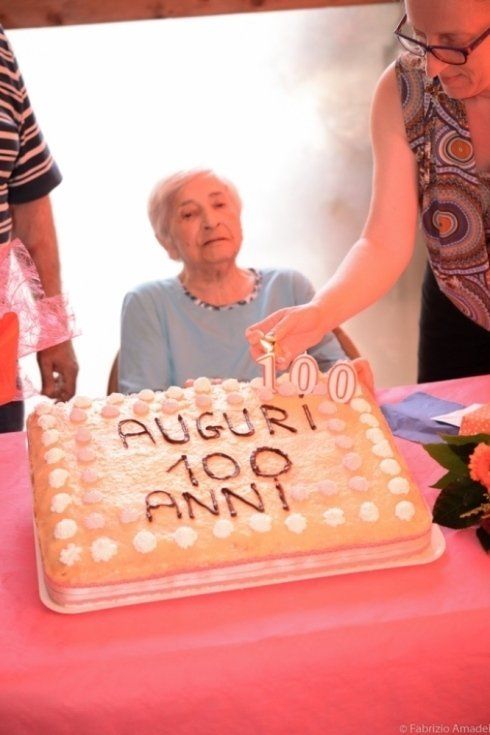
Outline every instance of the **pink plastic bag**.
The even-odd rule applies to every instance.
[[[46,297],[35,265],[27,250],[20,240],[16,239],[5,245],[0,247],[0,320],[4,319],[0,324],[0,343],[2,338],[9,344],[10,362],[12,357],[12,318],[7,314],[14,314],[18,325],[17,359],[69,340],[78,334],[73,314],[70,309],[65,295]],[[8,400],[15,400],[28,397],[37,392],[27,378],[17,381],[15,395]],[[2,371],[5,395],[10,394],[6,382],[12,368],[7,368],[7,353],[2,351],[1,361],[5,360],[5,369]],[[0,404],[7,402],[2,399],[0,389]]]

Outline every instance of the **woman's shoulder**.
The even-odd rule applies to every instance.
[[[130,289],[127,293],[143,298],[148,297],[154,297],[160,295],[163,297],[167,294],[170,294],[177,290],[179,285],[177,277],[170,277],[165,279],[156,279],[151,281],[147,281],[139,284]]]
[[[310,280],[301,272],[291,268],[270,268],[261,270],[263,287],[263,297],[267,299],[270,298],[280,298],[289,304],[303,303],[310,300],[314,293],[314,289]]]
[[[257,270],[261,275],[264,282],[299,283],[309,282],[308,278],[303,274],[301,272],[291,268],[274,268],[271,267],[267,268],[262,268]]]
[[[427,81],[425,70],[425,64],[423,58],[408,52],[403,52],[387,69],[393,68],[392,72],[396,80],[397,85],[402,88],[401,91],[403,95],[413,94],[414,87],[423,91]]]

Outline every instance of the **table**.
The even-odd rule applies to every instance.
[[[389,735],[401,732],[464,732],[462,725],[480,725],[480,729],[465,732],[490,732],[490,559],[481,549],[472,530],[446,531],[447,552],[437,561],[425,566],[361,573],[74,615],[60,615],[45,608],[39,601],[36,584],[30,498],[23,434],[11,434],[0,438],[0,534],[2,553],[0,584],[0,733],[7,735],[94,733],[98,735],[164,733],[175,735]],[[465,403],[490,401],[490,376],[424,385],[422,389],[440,397]],[[419,445],[398,441],[422,490],[431,502],[437,492],[428,488],[442,472]],[[404,386],[378,392],[380,403],[398,400],[422,386]]]

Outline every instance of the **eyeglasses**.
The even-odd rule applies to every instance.
[[[400,32],[406,22],[407,17],[405,14],[394,32],[401,45],[409,52],[423,58],[429,53],[442,62],[455,65],[464,65],[467,61],[468,55],[490,35],[490,28],[488,28],[468,45],[462,48],[438,45],[428,45],[412,37]]]

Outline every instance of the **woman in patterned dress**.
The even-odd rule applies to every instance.
[[[383,74],[378,83],[373,102],[371,126],[374,161],[373,191],[369,214],[361,235],[334,275],[307,305],[281,310],[246,330],[254,357],[261,352],[259,337],[272,330],[285,355],[283,367],[297,354],[317,342],[321,335],[376,301],[391,288],[412,258],[419,216],[426,242],[429,262],[423,285],[419,348],[419,382],[490,373],[490,0],[405,0],[405,14],[395,32],[405,51]]]

